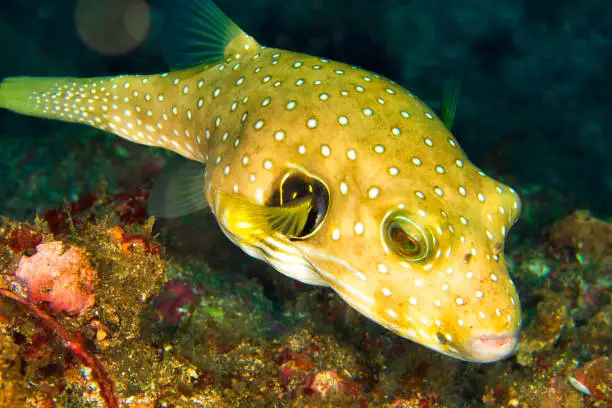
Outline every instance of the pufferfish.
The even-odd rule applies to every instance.
[[[0,107],[28,115],[86,124],[140,144],[168,149],[189,159],[163,177],[151,193],[150,213],[158,216],[176,217],[209,207],[227,237],[251,256],[265,261],[282,273],[307,284],[329,286],[357,311],[393,332],[448,356],[472,362],[492,362],[509,356],[515,348],[521,324],[519,299],[504,262],[504,239],[520,214],[520,200],[515,190],[492,179],[470,162],[449,130],[454,112],[452,102],[441,118],[414,95],[388,79],[355,66],[290,51],[265,47],[239,28],[209,0],[176,0],[169,1],[167,59],[172,71],[151,75],[128,75],[98,78],[6,78],[0,85]]]

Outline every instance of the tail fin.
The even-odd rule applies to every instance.
[[[19,113],[31,116],[64,120],[70,120],[64,106],[60,107],[60,103],[53,104],[49,102],[56,99],[60,96],[63,85],[72,84],[77,80],[70,78],[45,78],[23,77],[10,77],[0,81],[0,108],[7,109]]]

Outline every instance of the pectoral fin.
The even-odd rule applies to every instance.
[[[256,204],[241,196],[221,193],[217,213],[220,221],[231,239],[247,253],[259,259],[263,259],[280,272],[304,283],[325,286],[329,285],[320,275],[310,262],[290,240],[302,236],[312,207],[312,196],[296,199],[279,206],[271,206]]]
[[[202,163],[188,160],[182,160],[168,165],[161,176],[156,180],[153,188],[150,192],[148,202],[148,213],[153,216],[163,218],[175,218],[193,213],[208,207],[208,203],[205,194],[205,188],[206,168]]]
[[[295,200],[282,206],[267,206],[254,203],[241,196],[221,193],[219,207],[223,213],[223,217],[226,227],[235,235],[249,241],[260,239],[264,237],[279,234],[291,238],[298,237],[305,228],[312,205],[312,197]]]

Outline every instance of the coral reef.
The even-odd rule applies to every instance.
[[[189,223],[159,223],[154,234],[152,221],[141,215],[147,196],[139,191],[133,194],[91,196],[47,213],[31,225],[5,219],[0,235],[0,406],[150,407],[157,406],[189,407],[194,406],[237,407],[277,406],[296,407],[607,407],[610,403],[610,348],[612,337],[609,281],[592,271],[605,265],[575,262],[572,257],[558,256],[558,243],[549,226],[537,251],[530,244],[514,248],[510,271],[520,284],[526,323],[515,358],[488,365],[469,364],[445,357],[388,333],[349,308],[338,296],[326,290],[302,286],[251,260],[228,243],[205,249],[222,238],[194,243],[188,225],[197,225],[215,236],[214,220],[206,215]],[[58,282],[68,282],[61,291],[54,290]],[[75,268],[91,273],[76,277]],[[35,265],[44,273],[39,276],[30,266]]]
[[[545,297],[537,304],[535,318],[528,327],[524,328],[522,334],[522,340],[517,348],[517,362],[522,365],[528,366],[533,364],[533,358],[536,353],[552,349],[558,341],[566,327],[575,325],[569,314],[569,299],[550,293],[546,293]]]

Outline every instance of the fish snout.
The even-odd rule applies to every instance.
[[[468,339],[466,346],[466,350],[473,361],[485,363],[490,362],[494,362],[506,358],[512,354],[518,342],[519,336],[519,331],[505,333],[489,332],[479,333]]]

